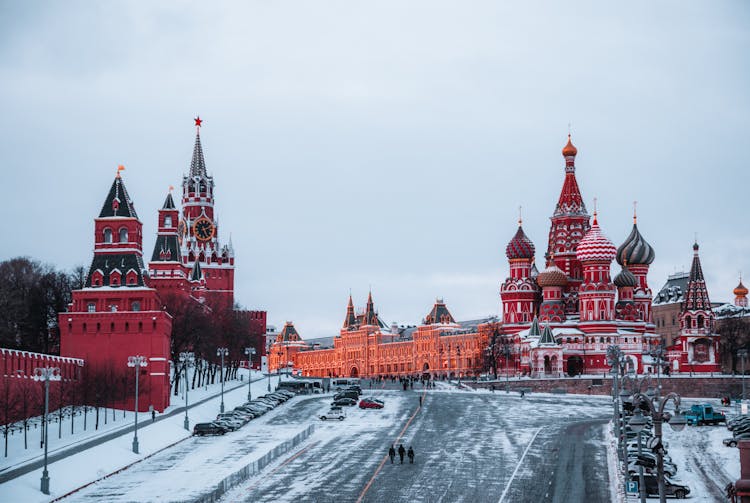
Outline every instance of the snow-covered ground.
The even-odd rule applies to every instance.
[[[138,455],[132,452],[132,433],[125,434],[79,453],[65,458],[49,465],[51,496],[44,496],[39,490],[41,468],[0,485],[0,501],[34,502],[51,500],[142,459],[172,444],[188,439],[191,433],[183,428],[184,414],[180,413],[152,424],[150,413],[141,413],[139,417],[138,435],[140,447]],[[220,397],[216,396],[204,403],[190,408],[188,414],[191,428],[196,423],[214,419],[219,410]],[[225,406],[230,409],[247,400],[247,374],[243,382],[231,381],[225,385]],[[189,392],[189,403],[195,403],[217,393],[221,385],[215,385]],[[81,441],[84,435],[79,438],[65,437],[56,443],[50,438],[50,453]],[[267,393],[267,378],[252,382],[253,397]],[[107,425],[113,428],[124,428],[132,426],[134,417],[131,411],[128,415],[129,420],[122,421],[120,412],[120,419]],[[109,431],[87,432],[85,436],[89,439],[93,436],[102,435]],[[179,397],[169,409],[183,407]],[[272,387],[278,383],[278,377],[272,377]],[[261,375],[254,373],[253,380]],[[247,430],[252,422],[242,429]],[[50,427],[50,437],[54,430]],[[30,458],[24,458],[27,463]]]
[[[134,422],[133,410],[125,411],[119,409],[99,408],[99,426],[95,430],[96,412],[92,407],[85,416],[81,407],[73,418],[73,431],[71,435],[71,418],[63,416],[62,425],[58,422],[58,415],[56,411],[50,411],[50,418],[48,455],[52,455],[71,446],[120,430],[131,427]],[[25,447],[23,432],[16,431],[8,437],[8,457],[0,456],[0,473],[10,470],[42,458],[44,451],[41,442],[41,421],[39,417],[30,420],[30,428],[27,434],[27,447]],[[189,391],[188,400],[189,404],[193,404],[219,393],[221,386],[219,382]],[[157,414],[157,418],[185,406],[184,391],[177,396],[171,396],[172,404],[161,414]],[[244,386],[247,390],[247,369],[240,369],[237,376],[242,375],[244,380],[233,380],[225,382],[225,391]],[[139,413],[139,426],[151,422],[151,414],[147,412]],[[261,378],[262,374],[253,370],[253,381]],[[272,377],[274,387],[278,382],[278,377]],[[87,426],[84,431],[84,420]]]
[[[721,441],[725,438],[732,437],[732,433],[723,425],[711,426],[687,426],[680,432],[672,430],[668,425],[663,425],[663,437],[668,446],[668,453],[677,467],[677,475],[674,479],[688,485],[691,491],[688,499],[701,502],[721,502],[726,501],[724,487],[730,482],[734,482],[739,478],[740,470],[738,449],[724,446]],[[735,410],[719,406],[718,400],[683,399],[683,409],[688,408],[693,404],[710,403],[718,410],[724,411],[730,419]],[[650,502],[658,502],[658,497],[646,498]],[[630,496],[628,502],[638,501],[638,497]]]

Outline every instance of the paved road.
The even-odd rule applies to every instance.
[[[406,430],[402,440],[405,446],[413,445],[417,454],[417,464],[392,465],[388,462],[378,470],[389,443],[396,439],[418,405],[418,395],[416,391],[378,391],[388,404],[383,411],[352,410],[346,422],[320,427],[303,450],[229,494],[225,501],[298,501],[321,502],[337,501],[394,502],[498,502],[503,495],[506,502],[607,502],[610,496],[603,428],[609,413],[606,400],[577,397],[528,397],[522,400],[516,394],[459,392],[428,392],[423,407]],[[353,431],[355,423],[365,425]]]

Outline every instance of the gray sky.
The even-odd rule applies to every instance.
[[[562,149],[570,122],[578,150],[577,175],[588,208],[597,196],[602,229],[618,246],[631,230],[632,200],[638,200],[639,228],[657,252],[648,281],[656,292],[674,270],[690,266],[692,238],[697,231],[711,300],[729,300],[741,269],[750,280],[750,227],[747,216],[750,157],[750,5],[746,2],[628,2],[615,8],[608,2],[416,2],[158,2],[0,2],[0,82],[4,234],[0,243],[0,258],[27,255],[66,268],[91,262],[94,222],[119,163],[126,165],[125,181],[144,225],[146,255],[154,244],[156,213],[170,184],[178,186],[189,165],[194,138],[193,115],[204,118],[202,137],[208,171],[215,176],[221,239],[232,235],[237,255],[236,298],[246,307],[267,309],[271,324],[293,319],[303,337],[332,335],[342,324],[349,289],[362,307],[370,284],[379,313],[389,322],[418,323],[440,295],[459,320],[500,313],[499,286],[509,271],[503,249],[516,230],[517,206],[524,206],[524,228],[537,247],[537,261],[542,263],[551,215],[563,181]]]

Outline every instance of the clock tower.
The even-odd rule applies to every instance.
[[[234,251],[230,240],[228,245],[221,245],[218,232],[219,226],[214,211],[214,179],[207,173],[200,135],[202,121],[198,116],[195,120],[196,132],[195,143],[189,173],[183,177],[182,187],[181,216],[177,227],[180,250],[181,262],[187,276],[194,268],[197,261],[204,275],[209,301],[223,299],[233,305],[234,275]]]

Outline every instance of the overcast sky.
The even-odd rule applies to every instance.
[[[123,177],[145,228],[144,253],[150,257],[156,233],[156,214],[170,185],[178,186],[189,165],[194,139],[193,117],[200,113],[206,165],[215,179],[220,238],[225,242],[231,233],[237,255],[236,298],[244,307],[267,309],[270,324],[293,320],[304,338],[333,335],[341,325],[350,288],[360,308],[370,287],[382,318],[404,324],[419,323],[439,295],[457,319],[500,314],[499,286],[509,271],[504,247],[515,232],[518,206],[522,204],[525,230],[537,247],[537,263],[543,262],[549,223],[564,177],[563,145],[571,122],[580,188],[590,210],[597,196],[602,230],[619,246],[631,229],[632,201],[638,200],[639,228],[657,252],[648,280],[656,292],[670,273],[689,267],[696,232],[712,301],[729,301],[740,270],[750,279],[750,223],[747,212],[750,172],[750,4],[746,2],[628,2],[613,8],[611,2],[502,2],[498,1],[286,2],[14,2],[0,1],[0,74],[2,177],[0,259],[26,255],[63,268],[91,264],[93,225],[119,163],[127,166]]]

